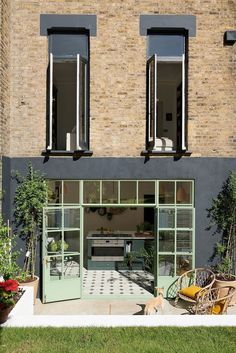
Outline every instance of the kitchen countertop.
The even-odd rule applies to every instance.
[[[140,239],[154,239],[154,236],[148,232],[138,233],[131,231],[113,231],[115,232],[109,231],[102,231],[104,232],[96,231],[97,230],[88,232],[87,239],[102,239],[100,240],[106,239],[110,240],[111,239],[125,239],[129,240]]]

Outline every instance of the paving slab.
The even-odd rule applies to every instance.
[[[123,300],[88,300],[84,299],[65,301],[52,303],[42,304],[38,298],[34,308],[34,314],[37,315],[143,315],[143,311],[146,303],[149,299],[145,299],[139,300],[140,299],[132,300],[127,299]],[[164,302],[164,311],[158,313],[164,315],[177,315],[186,314],[187,312],[186,308],[179,306],[176,308],[170,303],[166,300]]]

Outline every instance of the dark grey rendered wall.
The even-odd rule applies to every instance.
[[[13,221],[13,216],[14,208],[13,203],[16,184],[11,178],[12,171],[16,170],[23,174],[26,174],[28,163],[31,162],[35,169],[45,173],[45,177],[53,179],[160,179],[193,179],[195,183],[196,232],[196,266],[204,266],[209,264],[209,258],[211,257],[216,237],[211,235],[213,233],[206,230],[209,223],[206,210],[210,207],[212,198],[216,197],[221,188],[222,184],[232,170],[236,170],[236,158],[183,158],[177,161],[170,157],[164,158],[152,157],[148,160],[141,158],[103,158],[83,157],[77,160],[70,158],[51,158],[47,161],[42,158],[13,158],[3,157],[3,189],[5,193],[3,204],[3,213],[5,218]],[[37,268],[40,273],[40,260],[38,260]]]

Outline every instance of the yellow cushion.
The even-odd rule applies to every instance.
[[[179,293],[190,298],[195,299],[196,297],[196,295],[202,288],[198,286],[192,285],[189,287],[188,287],[181,289]]]
[[[213,306],[212,310],[212,314],[216,315],[221,314],[222,311],[224,306],[224,303],[220,302],[219,302]]]

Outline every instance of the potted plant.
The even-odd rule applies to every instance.
[[[214,267],[216,274],[216,280],[214,284],[215,287],[227,286],[228,285],[236,287],[236,239],[235,235],[236,227],[236,172],[231,172],[229,176],[222,186],[222,189],[212,203],[212,207],[208,211],[208,215],[211,220],[211,224],[209,227],[211,230],[212,226],[216,226],[215,232],[221,235],[220,241],[216,243],[214,253],[212,258],[218,261]],[[234,296],[230,303],[233,304],[236,302],[236,296]]]
[[[138,256],[137,252],[133,251],[129,251],[131,252],[127,252],[125,259],[127,265],[129,269],[129,270],[133,270],[133,265],[134,263],[137,259],[137,254]]]
[[[18,283],[16,280],[12,279],[8,279],[8,280],[0,282],[0,324],[4,323],[7,319],[10,312],[15,305],[18,299]]]
[[[20,236],[25,242],[25,249],[26,251],[23,269],[20,278],[20,282],[24,285],[29,284],[34,286],[35,301],[37,292],[39,278],[35,275],[35,271],[37,254],[37,244],[41,234],[43,218],[43,208],[46,203],[48,191],[48,186],[43,176],[33,169],[32,165],[30,163],[28,167],[28,172],[26,176],[22,176],[17,172],[15,176],[18,184],[16,190],[14,201],[15,209],[14,213],[16,226],[20,229]]]
[[[16,262],[17,258],[19,254],[19,251],[13,250],[13,249],[15,245],[15,241],[16,235],[11,233],[11,229],[10,228],[3,220],[2,216],[0,216],[0,277],[1,275],[4,280],[6,280],[10,278],[15,279],[17,275],[19,272],[19,267]]]
[[[149,245],[149,246],[145,248],[141,248],[140,250],[140,254],[139,256],[143,258],[144,262],[144,266],[145,270],[153,274],[154,274],[154,260],[155,254],[154,249],[154,245]]]

